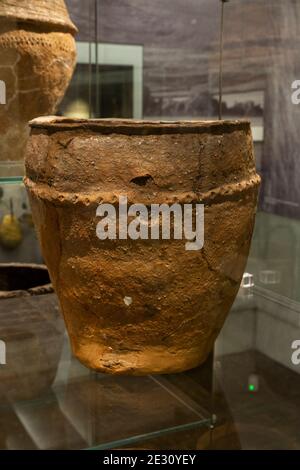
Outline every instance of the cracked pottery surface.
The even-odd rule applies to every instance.
[[[207,358],[238,291],[248,255],[254,223],[260,178],[256,173],[250,124],[246,121],[156,122],[125,120],[94,120],[86,121],[50,117],[34,120],[31,124],[31,134],[27,148],[25,181],[30,197],[34,217],[43,253],[54,287],[57,292],[75,356],[85,365],[101,372],[136,375],[179,372],[198,366]],[[96,209],[100,202],[118,205],[119,195],[127,195],[128,204],[142,203],[148,206],[154,203],[205,203],[205,238],[203,250],[186,252],[183,240],[99,240],[96,235],[97,218]]]
[[[0,106],[0,161],[23,159],[27,139],[29,134],[28,121],[38,116],[54,113],[64,94],[72,77],[76,60],[76,53],[74,35],[77,31],[70,19],[63,0],[3,0],[0,5],[0,65],[1,79],[6,85],[6,105]]]

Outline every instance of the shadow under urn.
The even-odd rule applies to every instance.
[[[238,291],[246,263],[254,225],[260,177],[256,173],[250,124],[248,121],[211,121],[153,122],[129,120],[73,120],[65,118],[47,117],[31,121],[31,134],[27,148],[25,182],[29,195],[34,219],[46,264],[59,299],[75,356],[86,366],[101,372],[138,375],[180,372],[197,366],[205,361],[223,324]],[[119,196],[127,197],[128,208],[133,204],[143,204],[148,208],[153,204],[179,205],[192,204],[194,212],[197,204],[204,204],[204,245],[202,249],[186,250],[185,239],[120,239],[118,222],[115,239],[99,239],[95,230],[102,219],[96,214],[99,204],[111,204],[119,215]]]

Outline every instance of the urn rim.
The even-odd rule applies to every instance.
[[[12,0],[7,3],[7,0],[0,5],[0,21],[5,21],[18,22],[32,24],[40,24],[56,26],[74,35],[79,31],[72,21],[70,17],[66,6],[64,0],[55,0],[51,8],[46,0],[42,3],[38,0],[32,0],[29,2],[26,0]]]
[[[168,121],[164,120],[160,121],[148,120],[107,118],[95,119],[91,119],[71,118],[55,116],[44,116],[33,119],[29,123],[31,129],[58,130],[62,131],[83,130],[91,130],[100,133],[105,133],[140,134],[145,135],[150,134],[179,133],[189,133],[206,132],[211,131],[212,133],[227,132],[238,130],[250,131],[250,120],[190,120]]]
[[[43,281],[37,285],[27,288],[20,286],[20,288],[13,288],[6,290],[0,290],[0,301],[4,299],[8,299],[20,297],[36,296],[54,293],[54,290],[51,282]],[[48,270],[46,265],[42,264],[30,263],[20,263],[15,262],[11,263],[0,263],[0,275],[2,270],[7,271],[20,270],[27,271],[27,273],[35,271],[38,273],[48,274]]]

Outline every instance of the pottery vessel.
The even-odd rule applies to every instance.
[[[71,120],[64,118],[47,117],[35,120],[31,124],[31,132],[26,155],[26,183],[43,254],[55,289],[59,298],[75,356],[87,366],[98,371],[119,374],[173,373],[196,367],[206,359],[222,326],[238,291],[246,263],[254,224],[260,177],[256,174],[250,123],[245,121],[155,122],[124,120]],[[99,204],[110,203],[118,210],[120,195],[127,197],[128,204],[141,203],[148,207],[152,204],[205,204],[204,248],[188,252],[182,239],[161,240],[120,239],[118,232],[116,239],[100,240],[95,232],[100,219],[95,212]]]
[[[0,79],[6,88],[1,90],[5,95],[5,104],[0,105],[0,160],[22,160],[29,132],[27,123],[32,118],[47,114],[53,114],[64,95],[72,76],[76,60],[76,53],[74,37],[76,29],[69,17],[64,0],[1,0],[0,5]]]
[[[0,367],[0,393],[1,403],[37,398],[43,393],[48,393],[55,378],[63,344],[64,329],[59,310],[57,298],[50,283],[48,272],[46,267],[42,265],[10,263],[12,264],[0,264],[0,335],[1,345],[5,344],[6,354],[6,364]]]

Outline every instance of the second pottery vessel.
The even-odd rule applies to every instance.
[[[44,256],[55,289],[59,297],[74,353],[86,366],[99,371],[118,374],[174,373],[195,367],[206,359],[221,328],[238,291],[246,263],[253,229],[260,177],[256,174],[250,123],[237,121],[188,122],[168,123],[122,120],[73,120],[52,117],[34,120],[27,150],[25,183],[29,192],[35,224],[37,228]],[[182,208],[187,204],[205,204],[204,248],[187,252],[184,239],[121,239],[119,231],[115,239],[100,240],[95,233],[99,219],[96,213],[98,205],[105,203],[114,206],[118,213],[120,196],[127,196],[128,204],[177,204]]]
[[[9,264],[0,264],[0,341],[5,343],[6,353],[6,364],[0,367],[0,394],[1,404],[38,398],[41,394],[48,393],[54,381],[63,345],[64,328],[59,311],[57,298],[50,283],[48,272],[46,267],[42,265],[13,263]]]
[[[0,104],[0,160],[21,160],[24,154],[24,150],[29,133],[27,122],[32,118],[47,114],[53,114],[64,95],[73,73],[76,60],[76,54],[74,36],[76,29],[69,17],[65,4],[63,0],[2,0],[0,4],[0,79],[5,85],[6,104]]]

